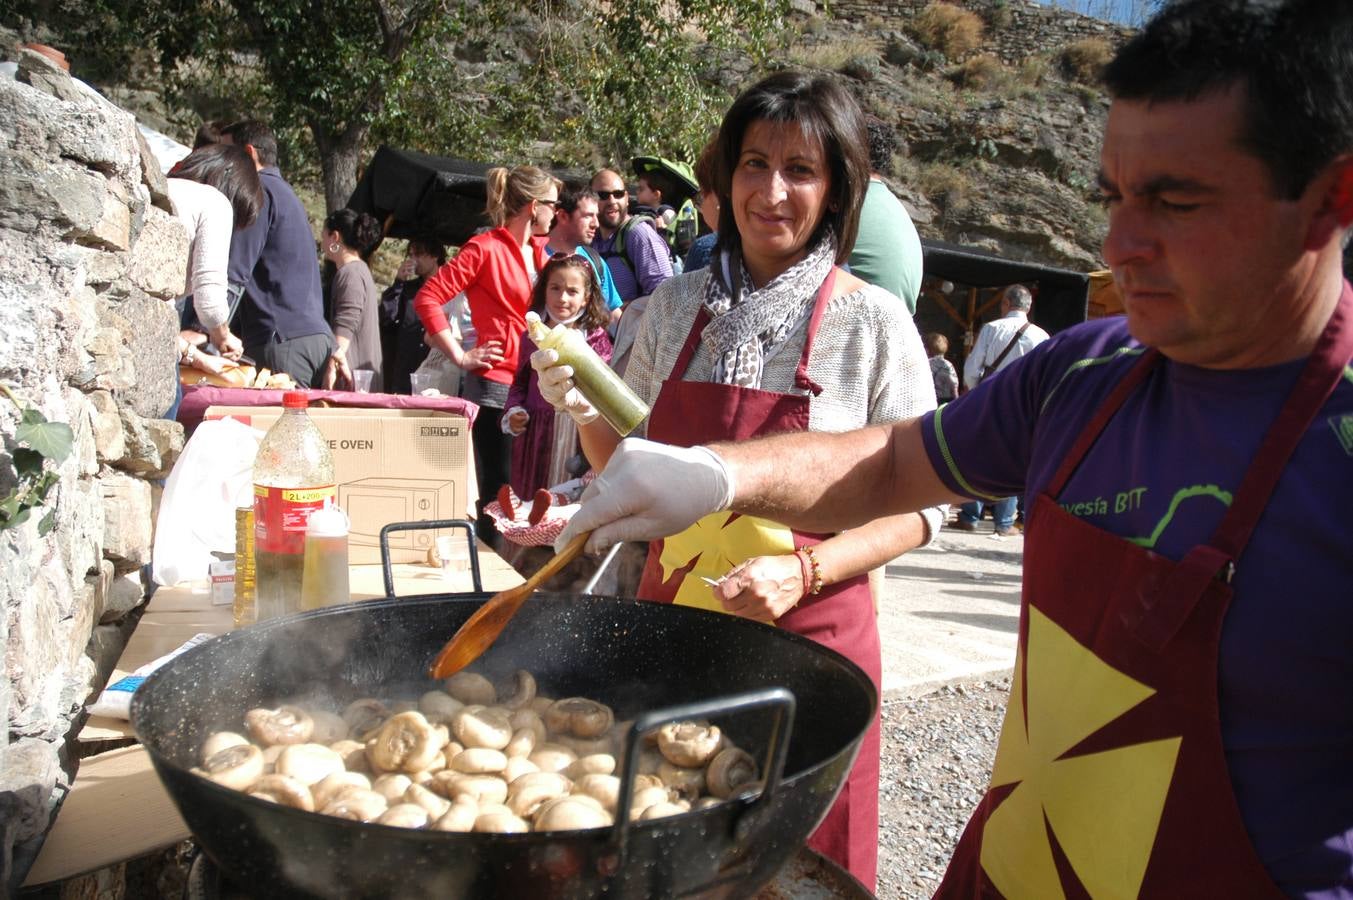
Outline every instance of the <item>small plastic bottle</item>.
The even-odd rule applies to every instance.
[[[549,329],[534,312],[528,312],[526,316],[527,330],[532,341],[540,348],[556,350],[560,363],[572,367],[574,385],[621,437],[626,436],[643,421],[649,412],[648,408],[623,380],[589,345],[582,330],[561,325]]]
[[[335,498],[334,463],[327,439],[307,414],[308,396],[302,391],[288,391],[283,395],[284,412],[261,441],[253,471],[255,524],[255,613],[258,621],[300,611],[305,537],[309,516]]]
[[[328,504],[309,516],[305,540],[301,608],[305,610],[315,609],[328,605],[348,602],[350,598],[348,546],[349,522],[347,515],[337,505]]]

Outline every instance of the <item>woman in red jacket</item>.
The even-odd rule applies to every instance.
[[[518,353],[534,280],[545,262],[544,240],[532,240],[548,233],[558,196],[558,180],[533,165],[511,169],[493,168],[487,174],[487,216],[496,227],[467,241],[456,256],[429,278],[414,299],[414,307],[427,333],[427,342],[466,372],[462,394],[482,408],[471,433],[476,452],[480,505],[495,496],[500,486],[509,481],[510,440],[498,426],[518,363]],[[477,334],[477,345],[466,352],[451,330],[441,306],[464,291]]]

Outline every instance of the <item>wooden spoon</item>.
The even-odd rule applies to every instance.
[[[591,532],[583,532],[576,536],[561,550],[550,559],[524,583],[496,594],[475,612],[443,647],[429,668],[431,678],[444,679],[463,669],[481,656],[498,637],[521,606],[534,592],[540,584],[557,573],[580,554]]]

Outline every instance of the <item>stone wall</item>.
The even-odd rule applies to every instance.
[[[0,643],[4,648],[0,709],[6,728],[0,735],[0,896],[21,879],[48,824],[53,801],[63,795],[72,775],[65,742],[98,675],[122,646],[115,624],[141,603],[146,592],[140,569],[150,560],[154,482],[166,476],[183,443],[181,427],[160,417],[174,401],[177,318],[171,300],[183,290],[187,252],[187,235],[170,212],[165,183],[131,116],[83,86],[42,55],[21,50],[17,80],[0,76],[0,379],[23,402],[75,431],[75,452],[59,467],[60,481],[46,504],[55,511],[55,530],[39,537],[40,510],[19,527],[0,531]],[[13,492],[16,407],[0,395],[0,499]]]
[[[966,8],[998,26],[985,28],[986,44],[973,53],[993,53],[1008,64],[1017,64],[1030,57],[1050,52],[1087,38],[1100,38],[1116,47],[1134,32],[1130,29],[1062,9],[1043,5],[1033,0],[950,0],[954,5]],[[830,0],[829,7],[831,15],[838,19],[861,22],[881,20],[886,28],[904,28],[906,22],[931,4],[933,0]]]

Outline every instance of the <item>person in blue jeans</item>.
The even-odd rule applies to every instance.
[[[990,505],[992,512],[996,534],[1004,536],[1013,534],[1018,498],[1013,496],[986,504],[978,500],[971,501],[961,505],[959,515],[954,527],[964,531],[976,531],[985,506]]]

